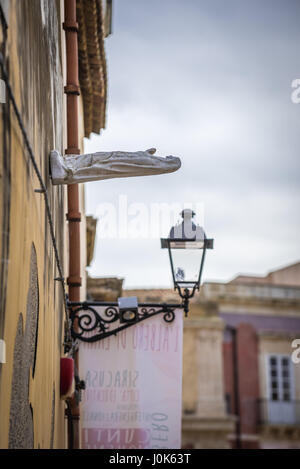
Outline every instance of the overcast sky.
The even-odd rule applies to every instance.
[[[300,127],[300,105],[291,101],[292,81],[300,76],[300,2],[296,0],[154,0],[114,0],[113,33],[106,41],[108,80],[107,128],[99,136],[93,135],[85,144],[85,152],[113,150],[135,151],[156,147],[158,156],[172,155],[181,157],[182,167],[175,173],[157,176],[102,181],[86,184],[86,211],[99,219],[94,259],[88,273],[93,276],[117,276],[125,279],[125,287],[171,287],[170,268],[166,252],[161,250],[159,238],[150,237],[101,239],[101,231],[108,219],[103,211],[104,203],[112,203],[118,215],[120,197],[134,211],[138,202],[149,211],[152,203],[203,204],[204,210],[198,220],[203,223],[207,236],[215,238],[215,249],[207,253],[203,279],[227,281],[239,273],[264,275],[269,271],[300,260],[300,166],[299,149]],[[128,217],[128,224],[140,221],[138,212]]]

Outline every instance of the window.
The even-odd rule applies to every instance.
[[[269,377],[271,385],[269,391],[270,395],[269,398],[273,401],[284,401],[288,402],[291,401],[291,361],[290,357],[286,356],[278,355],[273,355],[269,357]]]
[[[269,421],[272,423],[293,423],[295,417],[294,413],[293,392],[293,371],[291,357],[287,355],[272,354],[267,357],[267,367],[268,399],[268,409]]]

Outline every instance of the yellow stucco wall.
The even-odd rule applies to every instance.
[[[5,295],[5,302],[2,301],[0,337],[6,341],[6,363],[0,366],[0,447],[27,447],[31,445],[29,433],[33,431],[34,448],[62,448],[66,447],[64,408],[64,402],[60,400],[60,358],[63,353],[64,313],[61,285],[53,280],[58,275],[46,215],[43,195],[33,192],[39,185],[12,108],[0,103],[0,128],[1,140],[0,151],[1,171],[0,204],[1,227],[0,248],[6,269],[2,269],[2,291]],[[44,3],[37,0],[11,0],[8,34],[6,44],[6,55],[10,81],[41,173],[47,187],[60,256],[63,262],[66,256],[65,187],[52,187],[49,177],[49,151],[54,148],[63,151],[65,147],[64,136],[64,104],[61,48],[62,33],[59,1],[50,2],[45,9]],[[22,373],[16,373],[17,357],[21,357]],[[37,303],[37,320],[30,323],[28,318],[34,317],[32,311]],[[32,353],[36,356],[34,378],[32,371]],[[33,428],[28,427],[28,415],[33,414]],[[36,274],[38,289],[32,287]],[[17,333],[18,325],[22,327],[21,335]],[[29,391],[24,387],[29,378]],[[35,338],[35,326],[37,326],[37,338]],[[12,406],[16,407],[16,412],[12,412]],[[23,324],[19,322],[22,313]]]

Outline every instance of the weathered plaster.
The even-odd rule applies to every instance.
[[[8,134],[8,116],[2,115],[0,121],[0,135],[5,137],[9,143],[5,148],[1,145],[1,169],[6,159],[9,163],[10,176],[9,183],[9,207],[4,190],[0,194],[0,221],[2,230],[6,225],[6,233],[1,238],[7,237],[6,254],[2,243],[1,252],[7,260],[3,275],[6,285],[6,295],[3,328],[3,337],[6,343],[6,364],[2,366],[0,382],[0,448],[20,447],[62,448],[66,447],[64,405],[58,398],[53,401],[53,384],[55,395],[59,397],[60,357],[62,353],[64,311],[61,287],[54,279],[57,275],[53,248],[51,243],[43,196],[33,191],[40,186],[31,164],[15,115],[10,109],[10,130]],[[62,151],[66,147],[63,140],[64,100],[61,49],[61,27],[60,0],[49,1],[43,12],[45,19],[43,23],[41,10],[42,4],[39,0],[11,0],[11,4],[6,52],[10,83],[41,173],[47,188],[59,252],[63,261],[65,249],[65,188],[52,188],[49,178],[49,151],[54,147]],[[39,273],[38,283],[39,299],[39,314],[37,340],[34,325],[36,321],[31,305],[37,303],[30,282],[32,267],[32,247],[34,243],[36,254],[36,269]],[[21,327],[20,312],[23,318],[23,328]],[[33,353],[37,345],[36,360]],[[52,424],[55,413],[54,433]]]

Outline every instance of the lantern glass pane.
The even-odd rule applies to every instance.
[[[186,287],[192,287],[198,282],[199,274],[201,263],[202,256],[204,251],[201,249],[196,250],[194,249],[182,249],[171,249],[171,252],[173,263],[175,281],[179,286]]]

